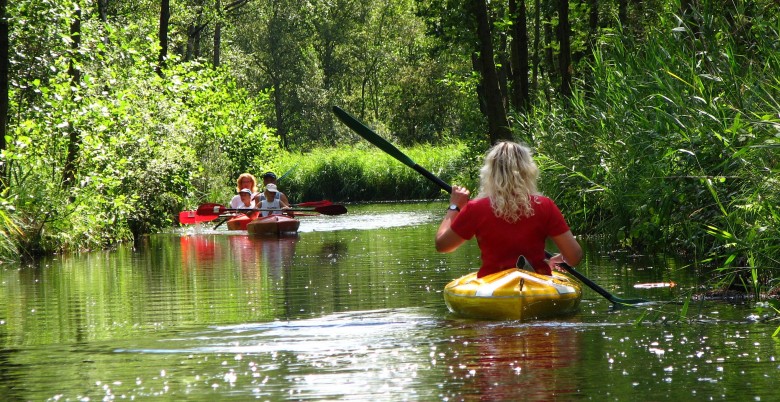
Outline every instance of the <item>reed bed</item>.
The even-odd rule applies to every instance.
[[[659,251],[688,255],[690,260],[718,267],[722,285],[741,286],[758,296],[775,287],[780,257],[778,162],[780,158],[780,103],[780,62],[776,26],[753,27],[763,31],[748,48],[727,35],[694,37],[683,30],[662,30],[650,32],[641,45],[622,35],[606,36],[588,66],[587,79],[569,102],[551,105],[524,117],[532,130],[544,172],[543,188],[554,193],[578,233],[603,237],[620,247],[649,252]]]
[[[445,198],[446,194],[415,171],[377,149],[360,146],[349,146],[336,148],[316,149],[308,153],[285,153],[279,159],[277,172],[291,172],[278,183],[296,202],[326,199],[342,202],[367,201],[378,201]],[[423,145],[401,150],[413,160],[447,182],[456,182],[473,186],[473,180],[469,175],[468,161],[463,156],[466,151],[465,145],[456,143],[449,146],[437,147]]]

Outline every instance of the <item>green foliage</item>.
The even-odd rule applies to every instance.
[[[250,2],[226,30],[225,36],[232,38],[231,45],[224,49],[224,58],[230,61],[232,73],[251,94],[269,93],[274,110],[266,116],[266,123],[277,130],[284,149],[302,151],[313,145],[331,147],[355,140],[345,133],[329,111],[332,105],[339,105],[371,124],[385,126],[404,144],[447,141],[479,126],[481,120],[473,118],[476,102],[470,94],[444,82],[445,78],[469,81],[471,72],[469,58],[451,51],[443,51],[442,43],[425,36],[422,20],[415,15],[415,1],[376,2],[369,0],[348,0],[332,1],[316,0],[307,2],[292,1]]]
[[[168,226],[176,212],[204,201],[224,201],[232,196],[235,177],[241,172],[292,171],[280,184],[297,202],[323,198],[354,201],[440,197],[442,193],[418,174],[370,147],[333,118],[330,105],[342,106],[397,145],[403,145],[417,162],[448,181],[476,188],[478,167],[485,149],[484,120],[476,94],[480,76],[473,72],[474,26],[465,0],[375,2],[369,0],[248,2],[222,15],[210,3],[172,2],[171,57],[162,78],[156,74],[158,1],[109,2],[107,22],[96,16],[97,4],[65,0],[20,0],[8,5],[12,56],[9,146],[2,156],[9,175],[0,205],[0,256],[102,247]],[[617,3],[581,2],[571,5],[574,93],[570,99],[557,99],[554,1],[526,2],[529,22],[539,16],[541,25],[528,28],[536,55],[532,81],[533,109],[511,117],[517,139],[535,147],[543,171],[541,188],[558,202],[576,233],[603,236],[626,248],[689,253],[694,259],[719,265],[724,283],[742,283],[756,294],[776,284],[780,193],[777,179],[780,111],[780,17],[772,1],[730,2],[707,0],[693,2],[698,8],[679,16],[679,2],[652,1],[628,2],[628,14],[620,17]],[[498,67],[506,73],[512,21],[505,2],[490,2]],[[80,141],[76,184],[63,187],[62,175],[71,133]],[[217,19],[223,23],[222,67],[216,69],[203,63]],[[77,6],[82,6],[81,48],[72,50],[70,28]],[[598,26],[590,26],[590,3],[600,6]],[[80,81],[71,83],[71,67],[81,72]],[[310,149],[322,145],[344,149]],[[459,145],[436,147],[457,140]]]
[[[87,20],[82,23],[80,57],[38,58],[46,63],[43,68],[26,70],[29,54],[16,54],[16,72],[37,71],[46,77],[34,78],[16,74],[11,89],[12,110],[17,111],[9,126],[9,145],[2,156],[8,170],[8,180],[0,222],[0,254],[11,258],[62,251],[101,248],[170,226],[178,212],[213,194],[227,194],[237,173],[272,158],[278,148],[278,140],[262,122],[267,97],[247,95],[223,69],[214,69],[194,63],[172,63],[162,78],[155,73],[155,44],[135,34],[138,27],[105,25],[96,20]],[[79,138],[76,181],[73,186],[63,186],[62,171],[72,132]],[[44,18],[45,14],[34,14],[28,25],[48,24],[46,28],[64,35],[69,29],[66,9],[60,19]],[[67,71],[73,61],[81,72],[81,80],[75,83]],[[14,25],[12,37],[17,42],[27,25]],[[68,50],[50,42],[51,47],[67,54]]]
[[[441,198],[445,196],[440,189],[418,173],[378,149],[361,145],[329,149],[317,149],[305,154],[285,153],[281,156],[277,172],[282,172],[292,169],[289,175],[278,183],[293,203],[326,199],[334,201],[379,201]],[[462,157],[467,151],[463,144],[454,144],[446,147],[419,146],[401,150],[416,162],[447,182],[459,183],[474,188],[476,183],[468,174],[468,161]]]

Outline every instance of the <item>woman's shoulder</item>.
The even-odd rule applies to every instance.
[[[538,204],[548,204],[553,203],[554,205],[554,201],[550,198],[544,195],[540,194],[534,194],[530,196],[532,202]]]
[[[559,210],[557,204],[550,198],[540,194],[536,194],[531,196],[532,204],[536,211],[550,211]]]
[[[481,197],[479,198],[475,198],[469,201],[468,203],[475,207],[480,207],[482,208],[487,207],[489,208],[491,204],[490,203],[490,199],[487,197]]]

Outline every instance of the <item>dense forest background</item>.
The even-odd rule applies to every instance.
[[[541,188],[558,202],[577,235],[599,236],[620,247],[688,254],[691,260],[719,266],[727,282],[738,277],[756,292],[774,286],[780,249],[778,168],[780,131],[780,4],[771,0],[390,0],[0,0],[0,256],[6,261],[60,251],[103,248],[172,226],[178,212],[202,202],[228,200],[239,172],[292,171],[283,185],[302,202],[317,197],[346,201],[443,197],[424,179],[371,148],[335,119],[330,108],[336,104],[365,121],[384,137],[413,154],[416,161],[443,178],[475,188],[479,158],[492,142],[511,138],[534,146],[543,174]]]

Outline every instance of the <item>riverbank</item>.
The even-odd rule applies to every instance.
[[[624,188],[624,177],[604,176],[604,182],[597,184],[579,171],[560,162],[562,155],[550,153],[549,148],[541,148],[536,157],[542,171],[540,189],[555,200],[564,212],[574,232],[580,237],[597,237],[617,249],[621,248],[647,253],[676,253],[704,265],[719,267],[723,285],[730,285],[737,277],[753,295],[764,293],[774,287],[771,271],[760,269],[772,262],[761,256],[778,242],[776,228],[758,229],[768,217],[755,214],[753,209],[738,208],[735,204],[713,204],[709,197],[716,197],[718,183],[700,179],[701,190],[697,192],[669,185],[658,187],[646,186],[643,193],[630,193],[639,187]],[[395,200],[446,199],[446,194],[418,173],[376,149],[357,144],[336,149],[316,149],[304,154],[280,152],[275,167],[266,166],[252,173],[259,176],[266,168],[288,173],[278,184],[294,203],[325,199],[338,202],[354,202]],[[22,222],[21,214],[5,215],[1,252],[5,261],[23,257],[86,250],[73,248],[75,232],[62,231],[56,236],[50,235],[54,227],[67,227],[62,221],[73,220],[71,227],[80,227],[85,222],[100,219],[99,215],[82,213],[59,216],[56,226],[44,218],[35,225]],[[402,149],[416,162],[449,183],[464,185],[476,192],[478,181],[478,162],[482,155],[461,142],[444,147],[422,146]],[[196,196],[186,197],[183,204],[173,203],[155,219],[173,224],[178,212],[205,202],[227,202],[234,191],[227,183],[212,192],[221,195],[214,197]],[[737,238],[713,226],[713,215],[707,208],[718,210],[718,205],[728,212],[724,217],[743,222],[743,227],[757,227],[750,243],[734,243]],[[90,236],[104,237],[102,244],[109,248],[114,244],[133,241],[131,226],[133,219],[114,219],[109,232],[93,231]],[[35,236],[49,240],[38,243],[38,249],[20,249],[27,239]],[[685,200],[696,204],[681,207]],[[644,182],[649,178],[637,177],[637,182]],[[704,191],[710,186],[713,192]]]

